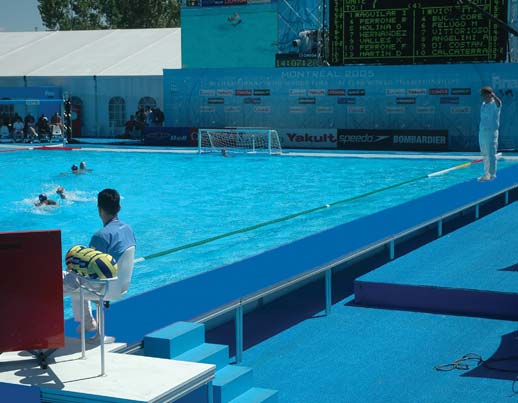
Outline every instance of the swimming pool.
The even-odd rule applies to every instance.
[[[61,229],[63,254],[73,245],[88,244],[91,236],[101,225],[96,206],[96,193],[106,187],[118,188],[122,198],[120,218],[134,227],[137,240],[137,257],[145,256],[337,201],[347,199],[457,165],[465,161],[442,159],[392,159],[240,156],[229,158],[213,155],[95,151],[85,149],[74,151],[51,151],[35,150],[0,153],[0,169],[2,180],[0,194],[5,206],[0,213],[0,231],[47,229]],[[129,296],[253,255],[282,244],[478,176],[482,168],[479,164],[470,168],[456,170],[444,175],[416,181],[309,214],[185,250],[137,263]],[[39,193],[45,193],[57,200],[55,190],[58,185],[65,187],[68,199],[60,202],[60,207],[37,208],[33,205]],[[84,160],[92,171],[79,175],[71,174],[70,166]],[[67,299],[65,316],[71,317],[70,307]],[[502,167],[510,162],[501,162]]]

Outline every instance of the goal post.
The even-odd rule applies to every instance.
[[[239,128],[209,129],[202,128],[198,130],[198,149],[199,153],[216,152],[222,152],[222,150],[232,153],[258,153],[274,155],[283,153],[277,131],[269,129]]]

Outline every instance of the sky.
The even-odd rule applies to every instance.
[[[37,28],[39,32],[44,30],[44,29],[38,9],[38,0],[0,0],[0,32],[10,32],[33,31]]]

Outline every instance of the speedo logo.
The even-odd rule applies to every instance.
[[[383,136],[363,135],[340,135],[338,140],[342,143],[376,143],[387,139],[391,136]]]

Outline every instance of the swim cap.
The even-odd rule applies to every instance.
[[[86,164],[83,160],[80,164],[80,168],[83,169],[86,167]]]
[[[72,171],[77,171],[78,169],[77,165],[73,164],[75,165],[71,165],[73,166],[71,167]]]
[[[40,202],[42,202],[46,200],[47,200],[47,198],[46,194],[40,194],[38,197]]]

